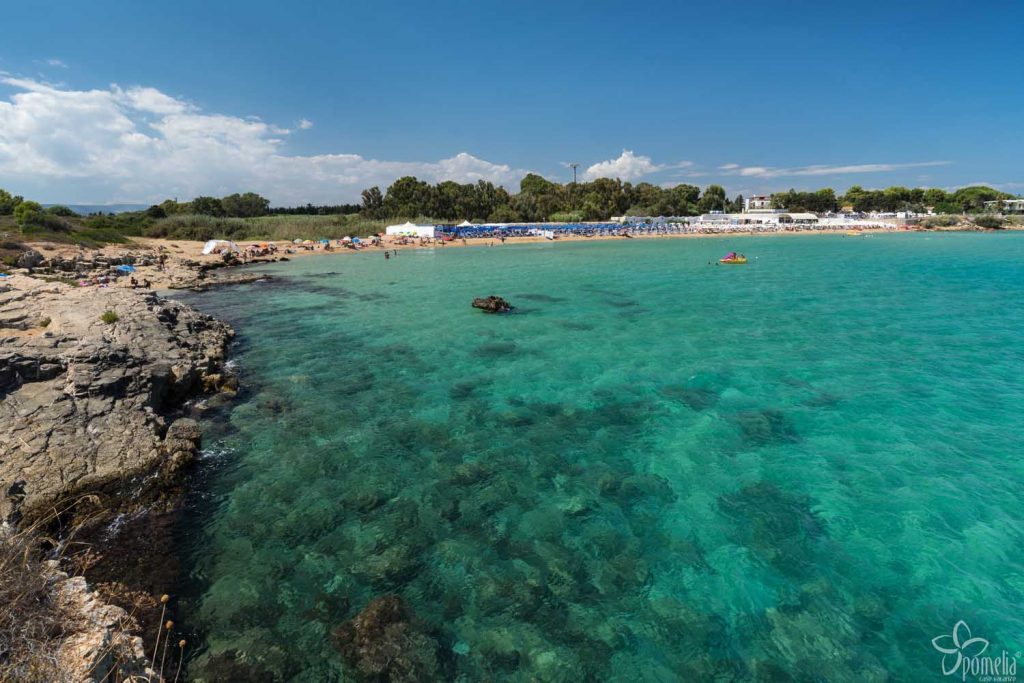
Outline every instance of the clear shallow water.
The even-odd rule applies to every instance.
[[[184,618],[205,640],[192,675],[208,675],[224,653],[278,680],[343,680],[345,667],[329,633],[380,594],[400,594],[438,645],[441,675],[466,680],[928,680],[941,677],[941,656],[930,644],[962,618],[998,652],[1022,650],[1024,587],[1024,435],[1024,240],[1021,235],[883,235],[861,239],[822,236],[617,242],[404,252],[387,262],[378,254],[310,258],[268,268],[278,280],[190,296],[189,301],[236,324],[243,342],[236,357],[254,391],[221,423],[209,423],[207,442],[219,454],[185,534],[193,585]],[[470,298],[494,293],[520,306],[515,316],[488,316],[469,307]],[[712,266],[707,263],[737,245],[753,260],[747,267]]]

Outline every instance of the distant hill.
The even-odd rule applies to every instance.
[[[149,205],[145,204],[118,204],[96,205],[74,204],[44,204],[45,207],[53,206],[57,205],[66,206],[77,213],[83,215],[87,215],[100,212],[107,213],[118,213],[148,209]]]

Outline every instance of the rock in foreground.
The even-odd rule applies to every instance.
[[[472,307],[480,309],[488,313],[504,313],[509,312],[515,308],[507,301],[500,297],[491,295],[485,298],[475,298],[472,303]]]
[[[5,291],[0,291],[0,521],[14,522],[47,514],[57,502],[85,494],[110,495],[100,504],[111,509],[148,491],[167,476],[192,459],[198,446],[199,431],[191,420],[174,419],[184,401],[202,391],[204,378],[220,370],[232,332],[230,327],[181,304],[164,299],[153,293],[121,289],[76,288],[17,275]]]

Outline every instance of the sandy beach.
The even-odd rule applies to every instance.
[[[204,242],[137,237],[124,244],[110,244],[98,249],[87,249],[79,246],[55,243],[32,243],[32,247],[48,261],[94,258],[113,259],[129,258],[134,260],[136,271],[133,275],[137,283],[149,282],[151,288],[157,290],[181,289],[231,283],[245,278],[236,267],[226,267],[220,254],[203,254]],[[316,255],[357,255],[380,254],[389,250],[442,249],[468,247],[497,247],[525,244],[547,243],[558,244],[583,242],[676,239],[739,239],[748,237],[821,235],[846,236],[846,230],[795,229],[783,231],[749,231],[724,233],[638,234],[627,237],[616,235],[587,236],[563,235],[551,240],[540,236],[510,237],[505,240],[483,237],[447,241],[436,240],[423,242],[389,237],[383,238],[381,246],[374,246],[367,242],[358,250],[337,246],[338,244],[305,246],[277,242],[277,252],[270,255],[244,259],[240,265],[301,258]],[[873,228],[857,231],[865,235],[893,233],[906,230]],[[123,277],[112,281],[111,286],[130,287],[131,278]],[[243,249],[254,242],[244,240],[237,245]],[[933,230],[937,232],[958,231],[952,228]],[[160,255],[165,255],[163,266],[158,265]]]

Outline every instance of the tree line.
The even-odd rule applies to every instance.
[[[537,222],[601,221],[617,215],[654,216],[693,216],[716,211],[739,212],[745,207],[742,194],[730,199],[722,186],[714,184],[702,188],[687,183],[666,187],[644,182],[634,184],[604,177],[590,182],[560,184],[533,173],[524,176],[516,194],[485,180],[463,184],[447,180],[434,185],[410,176],[399,178],[383,192],[377,185],[361,192],[361,204],[313,205],[271,208],[269,200],[254,192],[236,193],[222,197],[200,196],[186,202],[169,199],[132,215],[143,221],[184,214],[196,214],[228,218],[250,218],[268,215],[334,215],[357,214],[369,219],[426,217],[442,221]],[[796,212],[824,213],[851,210],[857,212],[933,211],[940,214],[983,213],[986,202],[1014,197],[987,186],[964,187],[951,192],[936,188],[910,188],[899,186],[869,191],[856,184],[840,196],[831,188],[809,191],[790,190],[771,194],[771,207]],[[44,209],[40,204],[0,189],[0,216],[14,215],[19,224],[34,223],[56,228],[63,218],[76,215],[65,207],[55,206]],[[93,216],[96,227],[115,228],[130,217],[120,213],[115,222],[114,217]]]
[[[383,192],[376,186],[362,191],[361,213],[368,218],[388,218],[424,216],[451,221],[463,219],[496,222],[535,222],[548,220],[581,221],[607,220],[614,215],[667,215],[690,216],[712,211],[735,210],[742,207],[743,197],[728,200],[724,187],[712,185],[703,190],[695,185],[682,184],[667,188],[647,183],[633,183],[604,178],[585,183],[558,184],[535,174],[529,174],[520,181],[519,193],[511,194],[504,188],[483,180],[467,184],[446,181],[432,185],[413,177],[399,178]]]
[[[383,192],[376,186],[362,191],[361,214],[369,218],[393,218],[423,216],[450,221],[465,219],[490,222],[599,221],[618,215],[653,216],[693,216],[717,211],[740,212],[745,207],[742,194],[730,199],[722,186],[713,184],[703,188],[688,184],[665,187],[648,183],[634,184],[615,179],[598,179],[591,182],[560,184],[529,173],[520,183],[519,193],[513,194],[484,180],[469,184],[446,181],[433,185],[412,177],[399,178]],[[984,186],[965,187],[952,192],[937,188],[910,188],[895,186],[879,190],[866,190],[856,184],[840,196],[831,188],[809,191],[788,190],[771,195],[771,207],[796,212],[828,213],[844,210],[859,212],[932,211],[945,214],[975,213],[985,211],[985,201],[1013,198],[1009,194]]]

